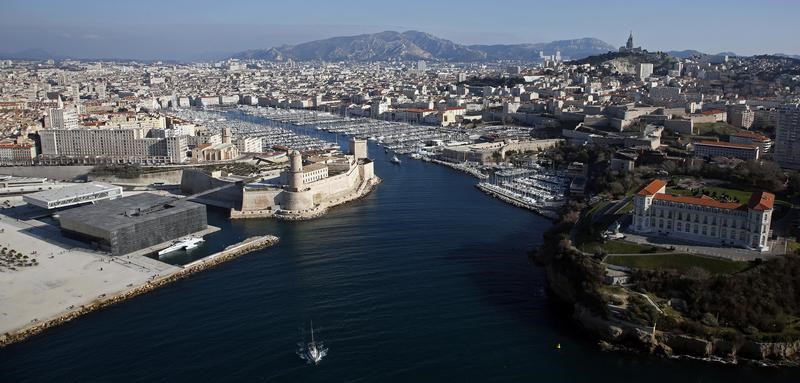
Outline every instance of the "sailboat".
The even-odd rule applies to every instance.
[[[395,153],[390,161],[393,163],[398,164],[402,163],[401,162],[401,161],[397,156]]]
[[[314,335],[313,320],[310,325],[311,335],[311,341],[304,346],[299,352],[300,357],[308,362],[317,365],[321,361],[323,357],[327,355],[327,348],[324,348],[324,343],[315,341]]]

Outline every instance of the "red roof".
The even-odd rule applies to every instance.
[[[767,192],[761,192],[753,193],[750,198],[747,205],[751,209],[761,211],[773,209],[775,198],[774,194]]]
[[[700,112],[702,113],[700,114],[706,115],[710,115],[723,113],[724,111],[717,109],[711,109],[709,110]]]
[[[638,195],[642,195],[651,196],[656,194],[663,188],[667,185],[666,181],[660,179],[656,179],[652,181],[638,192]]]
[[[656,194],[653,199],[679,203],[703,206],[721,209],[736,210],[745,207],[745,205],[737,202],[721,202],[706,196],[697,197],[687,196],[677,196],[666,194]]]
[[[722,147],[738,149],[749,149],[751,150],[759,148],[757,146],[750,144],[745,144],[731,143],[711,141],[701,141],[695,142],[695,145],[702,145],[709,146]]]

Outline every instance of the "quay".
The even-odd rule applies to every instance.
[[[69,307],[65,310],[47,319],[33,321],[27,325],[6,332],[0,336],[0,348],[23,340],[70,321],[88,313],[116,304],[164,286],[243,255],[271,246],[279,242],[279,238],[272,235],[247,238],[241,242],[227,247],[219,252],[182,266],[172,266],[164,264],[163,272],[153,275],[145,281],[137,284],[130,283],[123,289],[114,293],[104,293],[87,303]],[[154,263],[162,263],[155,260],[149,260]]]
[[[554,221],[559,217],[557,209],[551,209],[545,206],[535,205],[522,200],[518,197],[507,192],[503,192],[503,188],[492,188],[488,187],[482,183],[477,183],[476,187],[488,195],[515,206],[530,210],[542,216]]]
[[[456,170],[458,170],[473,176],[481,180],[488,180],[489,176],[474,168],[461,164],[454,163],[441,160],[437,159],[430,159],[430,162],[450,167]]]

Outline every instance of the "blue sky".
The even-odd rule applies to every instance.
[[[200,0],[73,1],[0,0],[0,52],[12,52],[29,49],[43,49],[54,54],[90,58],[95,57],[189,59],[204,55],[291,44],[339,35],[377,32],[384,30],[420,30],[461,43],[531,43],[582,37],[597,37],[613,45],[623,45],[629,31],[633,29],[637,44],[651,50],[672,50],[695,49],[711,53],[731,51],[741,54],[778,53],[800,54],[800,27],[796,21],[800,11],[800,0],[716,0],[624,1],[620,0],[526,1],[440,1],[344,1],[302,0],[274,2],[270,1]]]

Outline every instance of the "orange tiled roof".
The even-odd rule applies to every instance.
[[[775,195],[771,193],[762,191],[762,192],[753,193],[750,198],[748,202],[748,207],[752,209],[761,211],[773,209],[775,199]]]
[[[638,192],[639,195],[654,195],[659,192],[660,189],[666,186],[667,182],[660,179],[656,179],[652,181]]]

